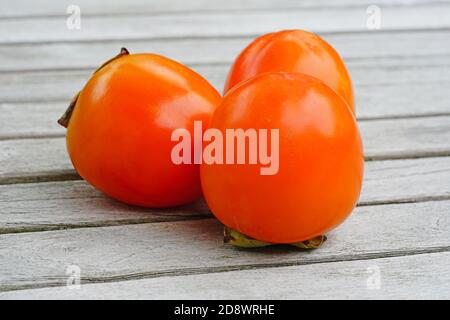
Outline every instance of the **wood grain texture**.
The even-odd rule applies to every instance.
[[[297,266],[203,274],[172,277],[167,277],[98,284],[82,284],[80,289],[71,289],[64,287],[14,291],[0,293],[0,299],[186,299],[190,300],[211,299],[343,299],[450,299],[450,293],[450,252],[435,254],[426,254],[380,259],[338,262]],[[379,285],[374,281],[379,274]]]
[[[382,59],[364,59],[348,62],[348,68],[355,86],[356,95],[363,95],[366,87],[383,86],[395,86],[421,84],[421,85],[432,84],[441,92],[445,91],[446,86],[450,80],[449,72],[450,68],[449,59],[444,56],[433,56],[431,57],[408,57],[401,58],[397,57]],[[70,100],[75,93],[79,91],[90,77],[93,70],[54,70],[50,71],[32,71],[0,73],[0,103],[17,102],[46,102],[54,100]],[[202,65],[190,65],[193,69],[209,80],[214,87],[221,91],[227,75],[230,65],[226,64]],[[60,90],[54,90],[56,84]],[[427,92],[430,87],[426,87]]]
[[[107,198],[83,181],[64,181],[58,182],[0,185],[0,234],[19,232],[31,232],[60,229],[104,226],[125,224],[193,219],[208,217],[210,213],[205,204],[201,202],[186,207],[163,210],[156,210],[131,207]],[[364,185],[359,204],[363,206],[386,203],[425,201],[435,199],[450,199],[450,158],[428,158],[409,160],[377,161],[367,163]]]
[[[450,106],[448,102],[450,98],[450,91],[445,90],[445,86],[450,85],[450,81],[440,83],[405,83],[391,84],[386,86],[380,85],[374,85],[360,86],[356,83],[357,119],[361,120],[408,117],[415,117],[439,115],[450,115]],[[40,137],[61,137],[65,135],[65,129],[57,124],[56,121],[67,107],[68,97],[66,100],[47,102],[13,102],[0,104],[0,140],[10,139]]]
[[[450,106],[447,102],[450,98],[450,91],[446,89],[450,83],[450,65],[447,57],[439,56],[431,57],[389,58],[353,60],[349,64],[349,68],[353,78],[356,96],[357,114],[358,119],[365,119],[450,114]],[[63,136],[64,129],[57,125],[56,121],[65,109],[68,102],[74,93],[78,91],[89,77],[90,71],[86,70],[70,71],[59,71],[7,73],[0,73],[0,139],[40,136]],[[228,65],[208,65],[194,67],[220,90],[228,70]]]
[[[66,175],[69,169],[73,175],[72,166],[67,154],[65,143],[65,139],[60,138],[54,139],[36,139],[10,140],[0,141],[0,180],[7,183],[14,182],[19,178],[27,180],[30,179],[33,181],[41,176],[52,176],[56,171],[59,176],[61,174]]]
[[[129,206],[104,196],[82,181],[66,182],[46,184],[31,184],[28,191],[25,184],[15,195],[11,194],[15,191],[2,189],[6,193],[1,197],[9,199],[5,201],[0,201],[0,216],[2,220],[0,224],[0,234],[26,232],[35,232],[73,228],[80,228],[129,224],[162,222],[201,219],[211,217],[210,211],[202,200],[192,204],[166,209],[152,209]],[[29,192],[25,199],[19,195]]]
[[[101,16],[82,16],[81,28],[73,30],[67,29],[65,16],[38,17],[27,19],[1,19],[0,24],[0,44],[17,43],[29,43],[71,41],[98,41],[126,39],[143,39],[215,37],[254,35],[270,32],[274,30],[299,28],[319,32],[356,32],[367,31],[367,18],[366,7],[349,7],[344,10],[340,8],[331,8],[327,10],[317,10],[313,8],[297,9],[276,9],[257,12],[250,11],[194,13],[188,15],[181,13],[153,15]],[[419,7],[387,6],[383,8],[382,31],[399,30],[444,29],[449,27],[450,3],[446,2],[439,5],[426,5]]]
[[[176,12],[190,13],[195,12],[227,11],[264,10],[278,8],[292,9],[307,8],[315,8],[320,9],[327,8],[366,7],[374,3],[369,0],[343,0],[339,1],[327,0],[305,0],[301,1],[291,0],[279,0],[275,2],[270,0],[252,0],[248,1],[232,0],[225,1],[211,0],[200,0],[190,1],[187,7],[184,0],[154,0],[150,1],[142,0],[129,0],[125,2],[118,0],[109,0],[107,5],[101,1],[83,0],[79,0],[76,2],[82,11],[82,15],[103,15],[156,14]],[[66,9],[74,1],[66,0],[60,0],[56,2],[51,0],[16,0],[13,2],[4,2],[0,3],[0,17],[5,18],[19,18],[41,16],[67,16]],[[396,6],[433,5],[447,2],[446,1],[412,0],[378,0],[376,4],[384,6]]]
[[[0,45],[1,72],[43,70],[62,70],[85,69],[95,70],[99,65],[116,54],[121,47],[126,46],[131,53],[150,52],[160,54],[189,65],[230,64],[235,58],[254,38],[253,36],[238,37],[148,40],[131,40],[125,39],[118,41],[84,42],[53,43],[10,45]],[[450,45],[448,40],[450,36],[450,30],[421,30],[423,31],[375,32],[368,31],[361,33],[327,34],[320,35],[328,42],[333,45],[346,62],[364,59],[375,59],[418,57],[428,57],[429,64],[433,64],[433,56],[447,56],[450,52]],[[419,45],[424,42],[428,45]]]
[[[364,122],[360,122],[359,125],[363,140],[366,158],[372,159],[421,157],[436,154],[441,154],[450,155],[450,116],[444,116],[442,117],[419,118],[409,119],[399,119],[377,120]]]
[[[450,197],[450,191],[449,176],[450,172],[450,157],[441,157],[439,158],[432,158],[365,162],[365,174],[362,194],[359,203],[361,205],[397,202],[423,201],[435,197]]]
[[[369,31],[366,25],[370,0],[318,1],[272,0],[230,1],[195,0],[188,4],[181,0],[138,0],[101,2],[88,0],[77,0],[82,11],[81,30],[69,30],[66,26],[68,1],[16,0],[12,2],[0,2],[0,164],[0,299],[21,298],[189,298],[265,298],[450,298],[450,103],[450,41],[450,1],[432,0],[381,0],[376,3],[382,10],[381,31]],[[358,207],[347,221],[329,234],[329,239],[321,250],[302,252],[283,246],[251,250],[236,249],[222,243],[222,228],[202,201],[187,206],[165,210],[152,210],[127,206],[105,197],[79,178],[68,159],[62,130],[55,122],[74,92],[78,91],[96,67],[125,45],[133,52],[157,52],[187,64],[203,75],[220,91],[231,61],[247,43],[260,34],[286,28],[300,28],[318,32],[342,54],[349,68],[355,87],[359,123],[368,161],[364,185]],[[69,265],[81,267],[82,290],[69,290],[65,287]],[[380,270],[381,289],[369,290],[367,283],[372,269]]]
[[[222,244],[222,229],[220,224],[214,219],[92,228],[45,232],[0,235],[0,255],[9,258],[0,260],[0,291],[15,289],[44,286],[64,285],[66,281],[66,268],[70,265],[78,265],[81,269],[83,282],[105,282],[139,278],[215,272],[338,261],[368,259],[390,256],[446,251],[450,249],[450,217],[449,213],[450,201],[358,207],[348,220],[328,235],[329,239],[320,250],[303,252],[287,247],[278,246],[259,250],[241,250]]]
[[[364,121],[359,123],[360,130],[363,138],[366,157],[370,159],[408,158],[450,155],[450,116],[442,116],[440,117],[414,118],[393,120],[382,120]],[[72,165],[67,154],[64,138],[43,138],[41,139],[24,139],[0,140],[0,184],[24,181],[35,181],[41,177],[46,180],[58,179],[53,176],[60,174],[75,178]]]
[[[0,140],[11,139],[37,137],[60,137],[65,135],[65,128],[57,124],[56,120],[61,116],[68,102],[64,102],[29,103],[6,103],[0,104]]]

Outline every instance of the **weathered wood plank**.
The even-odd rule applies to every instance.
[[[44,103],[40,103],[8,103],[0,104],[0,140],[6,139],[38,137],[46,137],[63,136],[66,130],[55,122],[62,114],[68,102],[48,102]]]
[[[210,214],[205,204],[201,202],[185,207],[165,210],[155,210],[132,207],[119,203],[104,196],[84,181],[65,181],[58,182],[0,185],[0,233],[26,232],[81,227],[176,220],[200,218]],[[367,163],[364,185],[359,204],[366,205],[385,203],[422,201],[433,199],[450,198],[450,158],[428,158],[409,160],[377,161]]]
[[[72,166],[68,157],[65,144],[65,139],[59,138],[54,139],[38,139],[10,140],[0,141],[0,180],[7,183],[11,180],[15,181],[18,177],[23,178],[29,178],[33,180],[40,176],[51,175],[55,172],[67,174],[67,170],[72,170]]]
[[[349,60],[347,64],[357,95],[361,87],[380,85],[400,85],[405,84],[410,85],[431,83],[441,90],[446,92],[446,85],[450,80],[450,66],[448,56],[435,55],[437,56],[395,57],[365,58]],[[73,94],[79,90],[90,77],[94,70],[54,70],[32,71],[10,72],[0,73],[0,103],[15,102],[33,102],[59,100],[66,100],[72,98]],[[205,65],[189,65],[211,82],[217,89],[221,91],[230,67],[230,63],[220,63]],[[60,90],[54,90],[56,84]]]
[[[19,201],[21,200],[0,202],[0,216],[3,220],[0,224],[0,234],[26,232],[32,232],[91,227],[144,223],[148,223],[203,219],[212,216],[204,201],[198,201],[192,204],[168,209],[149,209],[129,206],[113,200],[100,194],[94,190],[88,190],[91,192],[82,192],[92,188],[83,183],[84,190],[70,198],[71,194],[63,193],[72,186],[66,183],[66,185],[57,185],[64,187],[57,192],[62,193],[54,197],[47,195],[47,199],[38,201],[34,200]],[[38,192],[45,192],[49,190],[44,184]],[[80,188],[80,181],[74,182],[74,186]],[[38,197],[36,193],[31,193],[31,197]],[[81,194],[87,194],[83,199]],[[35,187],[33,191],[37,191]]]
[[[247,10],[264,10],[278,8],[284,8],[288,9],[297,8],[315,8],[346,7],[355,6],[366,7],[374,3],[369,0],[342,0],[338,2],[330,0],[305,0],[301,1],[289,0],[279,0],[275,2],[270,0],[246,1],[234,0],[222,1],[200,0],[190,1],[189,6],[185,6],[185,1],[181,0],[154,0],[150,1],[140,0],[129,0],[125,2],[118,0],[112,0],[108,1],[108,5],[98,1],[84,0],[78,0],[76,3],[80,8],[83,15],[103,15],[138,14],[148,13],[159,14],[163,12],[181,12],[186,13],[202,11]],[[66,16],[66,8],[74,2],[67,0],[61,0],[56,2],[51,0],[17,0],[9,3],[4,2],[0,3],[0,17],[5,18],[43,16],[50,16],[55,15]],[[376,5],[383,6],[401,6],[424,5],[444,3],[446,1],[412,0],[378,0]]]
[[[413,118],[398,120],[383,120],[363,121],[359,123],[365,147],[365,154],[368,159],[379,159],[419,157],[450,155],[450,115],[440,117]],[[53,175],[62,171],[65,175],[73,168],[67,154],[64,138],[42,138],[38,139],[26,139],[0,140],[0,184],[16,182],[22,179],[34,181],[39,176]]]
[[[431,158],[366,162],[365,167],[365,175],[362,193],[359,203],[361,205],[407,201],[419,201],[436,197],[450,197],[450,191],[450,161],[450,157],[442,157],[440,158]]]
[[[152,52],[164,55],[187,64],[230,64],[240,51],[247,46],[254,37],[240,37],[181,39],[149,40],[127,40],[104,42],[83,42],[5,45],[0,46],[0,71],[17,71],[55,69],[75,69],[80,68],[93,70],[105,61],[118,52],[119,48],[125,46],[132,52]],[[365,58],[375,58],[427,56],[444,56],[450,54],[450,45],[448,40],[450,36],[450,30],[436,30],[432,31],[388,32],[390,33],[374,32],[339,34],[326,34],[322,35],[329,43],[333,45],[346,61]],[[419,45],[426,42],[428,45]]]
[[[344,281],[365,281],[366,266],[360,262],[333,262],[415,254],[420,256],[371,260],[387,269],[388,290],[378,290],[376,297],[411,296],[405,283],[421,289],[419,297],[449,297],[449,259],[449,244],[450,201],[430,201],[450,198],[450,157],[369,162],[361,206],[348,222],[332,233],[324,249],[310,253],[298,253],[283,247],[249,252],[221,246],[220,226],[208,216],[208,209],[202,204],[167,211],[132,208],[105,198],[82,181],[5,186],[0,186],[0,232],[49,230],[64,227],[102,227],[76,230],[0,235],[0,262],[0,291],[14,289],[65,284],[67,265],[74,264],[81,266],[83,283],[159,277],[165,275],[181,275],[181,277],[146,279],[142,286],[154,294],[149,288],[170,288],[183,296],[190,288],[200,295],[205,279],[208,284],[203,296],[230,294],[237,281],[228,282],[233,276],[248,284],[267,278],[280,288],[280,295],[305,294],[308,288],[325,288],[325,278],[335,276],[335,285],[344,297],[364,291],[364,286],[346,285]],[[209,55],[202,66],[195,50],[177,53],[175,48],[178,41],[186,47],[200,41],[204,51],[214,51],[207,47],[218,36],[237,43],[267,30],[298,25],[301,20],[304,28],[326,32],[366,31],[366,3],[347,3],[343,9],[327,0],[328,10],[318,10],[312,1],[296,6],[297,10],[286,9],[266,10],[264,1],[257,13],[237,11],[232,0],[218,8],[213,5],[204,5],[207,14],[193,11],[188,14],[177,12],[184,6],[177,0],[165,7],[145,9],[139,0],[131,0],[129,11],[103,12],[101,7],[94,4],[84,13],[82,31],[66,30],[64,12],[23,11],[20,20],[16,20],[0,9],[1,14],[11,17],[0,21],[0,57],[7,56],[8,66],[0,68],[0,125],[0,184],[29,180],[77,178],[66,156],[63,138],[21,140],[16,138],[60,136],[64,131],[52,123],[60,104],[54,100],[67,100],[86,78],[88,70],[68,71],[63,69],[91,69],[96,63],[95,58],[107,53],[96,41],[111,45],[124,38],[153,40],[152,45],[166,42],[172,45],[163,48],[209,74],[214,85],[221,86],[230,58],[238,51],[237,46],[225,51]],[[415,53],[407,57],[399,57],[400,45],[381,53],[357,56],[356,46],[350,48],[350,69],[355,75],[358,105],[363,105],[359,119],[446,114],[450,112],[446,97],[450,74],[447,45],[437,46],[437,36],[430,48],[417,51],[411,40],[406,42]],[[450,155],[450,116],[437,116],[419,119],[381,120],[361,122],[368,157],[377,159],[443,155]],[[381,37],[402,28],[434,29],[449,28],[450,4],[403,8],[398,2],[383,8],[383,32],[373,33]],[[87,54],[66,65],[64,59],[51,60],[72,46],[93,47],[98,55]],[[87,295],[131,285],[128,289],[138,293],[141,281],[89,286]],[[245,269],[308,264],[322,262],[314,279],[305,276],[317,265],[221,273],[216,272]],[[304,285],[299,292],[293,282],[287,289],[279,285],[291,279],[294,272],[297,280]],[[17,67],[17,63],[31,54],[39,57],[40,49],[44,63],[38,66],[35,57]],[[373,204],[429,200],[413,204],[367,206]],[[61,51],[45,55],[46,44]],[[187,281],[186,289],[175,291],[183,280]],[[417,274],[430,272],[430,263],[434,273],[418,278]],[[12,49],[21,47],[24,53],[15,55]],[[29,19],[25,16],[42,14],[46,17]],[[38,44],[35,51],[27,51],[31,43]],[[137,9],[141,10],[137,16],[126,15]],[[203,221],[173,221],[198,218]],[[53,67],[63,72],[44,71]],[[431,34],[448,35],[445,30]],[[145,46],[145,40],[137,40],[138,45]],[[251,22],[243,29],[241,21]],[[106,226],[136,223],[141,225]],[[58,291],[50,290],[46,293],[55,295]],[[197,273],[210,274],[185,277]],[[228,285],[216,289],[221,282]]]
[[[30,232],[78,227],[86,227],[153,222],[203,218],[211,216],[209,210],[203,201],[199,201],[193,204],[169,209],[149,209],[129,206],[113,200],[105,196],[83,181],[68,181],[63,182],[56,182],[33,184],[20,184],[4,186],[0,186],[0,234],[20,232]]]
[[[81,267],[82,283],[112,281],[169,275],[177,275],[226,271],[255,268],[378,258],[389,256],[434,252],[439,252],[450,249],[450,217],[449,213],[450,201],[438,201],[409,204],[401,204],[358,207],[348,220],[329,235],[329,239],[320,250],[301,252],[285,247],[276,247],[257,250],[240,250],[222,244],[222,230],[220,225],[215,219],[93,228],[59,231],[0,235],[0,255],[8,259],[0,259],[0,291],[43,286],[64,285],[67,278],[66,269],[70,264]]]
[[[377,120],[364,122],[360,122],[359,124],[365,148],[366,157],[371,159],[396,158],[402,158],[428,156],[435,154],[441,154],[450,155],[450,116],[445,116],[441,117],[420,118],[408,119],[399,119]]]
[[[357,115],[359,119],[446,114],[450,114],[450,91],[446,89],[450,82],[450,65],[446,64],[448,59],[438,56],[433,58],[427,57],[355,60],[349,63],[349,68],[353,78],[356,95],[357,109]],[[0,139],[19,137],[46,136],[62,135],[65,131],[56,124],[56,120],[65,109],[67,103],[75,92],[80,89],[91,73],[87,71],[56,71],[36,72],[0,73],[0,103]],[[220,90],[228,71],[228,65],[210,65],[208,66],[198,66],[194,68],[207,78]],[[47,79],[43,84],[42,78]]]
[[[297,9],[276,9],[258,12],[249,11],[194,13],[187,15],[183,13],[152,15],[114,16],[83,16],[81,29],[69,30],[66,25],[66,17],[62,16],[48,17],[40,17],[29,19],[1,19],[0,24],[0,43],[28,43],[70,41],[100,41],[118,39],[142,39],[231,36],[255,35],[281,29],[301,28],[318,32],[330,32],[367,31],[367,18],[366,7],[349,7],[344,10],[340,8],[331,8],[327,10],[317,10],[313,8]],[[384,31],[404,29],[437,29],[448,28],[450,24],[448,17],[450,13],[450,6],[448,2],[438,6],[407,7],[389,6],[383,8],[381,26]]]
[[[200,300],[206,299],[342,299],[450,299],[450,293],[450,253],[446,252],[379,259],[327,263],[319,264],[214,273],[173,277],[165,277],[99,284],[82,284],[80,289],[75,290],[64,287],[13,291],[0,293],[0,299],[190,299]]]
[[[431,83],[392,84],[387,86],[377,85],[360,86],[356,85],[357,91],[357,116],[359,120],[382,118],[414,117],[450,114],[450,92],[442,87],[450,84],[446,82],[441,84]],[[55,122],[67,107],[68,100],[45,102],[29,102],[21,103],[13,102],[0,104],[0,140],[15,138],[48,137],[64,136],[66,130]]]

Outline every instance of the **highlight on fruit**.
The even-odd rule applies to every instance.
[[[221,95],[200,75],[191,69],[171,59],[155,54],[130,54],[125,48],[118,55],[104,63],[91,77],[70,104],[68,109],[59,122],[67,127],[66,141],[68,153],[73,164],[80,176],[96,188],[114,199],[130,204],[144,207],[163,208],[187,204],[200,198],[202,194],[199,173],[199,165],[193,163],[176,165],[171,160],[171,152],[173,145],[171,138],[172,131],[179,128],[192,132],[194,121],[200,121],[207,127],[213,112],[221,101]]]
[[[203,197],[211,212],[224,226],[224,243],[243,248],[263,247],[276,244],[286,244],[301,249],[317,249],[325,243],[327,233],[346,220],[357,203],[362,186],[364,173],[364,157],[363,146],[355,115],[356,110],[351,78],[342,59],[334,48],[319,36],[303,30],[284,30],[263,35],[254,40],[237,56],[228,73],[223,96],[202,76],[188,67],[167,57],[150,53],[132,54],[123,47],[118,54],[101,65],[74,97],[58,123],[67,128],[66,141],[68,154],[79,175],[96,188],[110,197],[131,205],[153,208],[164,208],[184,205]]]

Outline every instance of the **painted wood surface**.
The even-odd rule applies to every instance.
[[[366,159],[371,160],[409,158],[441,156],[450,156],[450,116],[440,116],[437,117],[410,118],[390,120],[361,121],[359,125],[364,143]],[[16,182],[50,180],[59,180],[58,175],[65,177],[72,174],[72,178],[77,178],[67,154],[64,138],[41,138],[39,139],[14,139],[0,140],[0,148],[2,152],[0,156],[0,184]]]
[[[347,221],[328,235],[329,239],[321,249],[305,252],[283,247],[263,248],[259,250],[244,250],[236,249],[222,243],[222,226],[214,219],[203,219],[199,220],[92,228],[74,229],[62,231],[57,231],[0,235],[1,242],[0,255],[9,257],[0,261],[0,290],[22,289],[32,287],[65,285],[67,279],[66,270],[69,265],[77,265],[82,269],[84,282],[106,282],[147,277],[173,276],[187,274],[217,272],[265,267],[329,262],[334,261],[356,260],[430,252],[446,251],[450,249],[450,228],[449,201],[371,206],[357,208]]]
[[[0,185],[0,233],[24,232],[114,225],[123,224],[153,222],[203,218],[210,216],[210,212],[202,201],[186,207],[164,210],[155,210],[131,207],[105,197],[84,181],[63,181],[59,182],[15,184]],[[358,205],[367,206],[388,203],[399,203],[425,201],[450,198],[450,158],[445,157],[405,160],[375,161],[366,163],[366,171],[363,189]]]
[[[252,0],[248,1],[232,0],[225,1],[211,0],[201,0],[191,1],[187,7],[184,0],[129,0],[125,2],[118,0],[109,0],[107,7],[101,1],[83,0],[79,0],[75,3],[81,8],[83,14],[92,15],[142,14],[155,14],[175,12],[180,12],[187,13],[194,12],[241,11],[281,9],[296,9],[311,8],[319,9],[356,7],[365,8],[374,3],[369,0],[342,0],[338,2],[331,0],[305,0],[301,1],[291,0],[279,0],[275,2],[270,0]],[[61,0],[56,2],[51,0],[18,0],[8,3],[4,2],[0,4],[0,17],[5,18],[11,18],[18,17],[22,18],[44,16],[65,16],[67,7],[73,4],[73,1],[67,0]],[[410,6],[435,5],[447,2],[440,0],[378,0],[376,4],[384,6]]]
[[[145,52],[151,52],[163,55],[192,66],[214,64],[230,64],[233,60],[255,37],[245,35],[234,37],[210,37],[151,40],[132,40],[128,39],[97,42],[67,42],[20,44],[5,44],[0,46],[0,57],[3,62],[0,66],[0,71],[61,70],[89,69],[93,70],[116,53],[123,46],[127,47],[132,53]],[[439,56],[444,56],[450,52],[450,45],[447,40],[450,36],[450,30],[425,30],[415,31],[391,31],[387,33],[370,31],[354,33],[339,33],[321,34],[324,39],[333,45],[346,62],[352,64],[365,59],[380,59],[395,58],[401,61],[406,58],[415,57],[427,58],[426,65],[434,65],[432,57]],[[419,45],[424,43],[428,45]]]
[[[64,287],[5,292],[0,294],[0,299],[123,299],[186,299],[190,300],[211,299],[245,299],[249,297],[256,299],[396,299],[450,299],[450,268],[450,254],[446,252],[388,258],[337,262],[285,267],[265,268],[261,269],[169,277],[164,277],[99,284],[84,284],[78,290],[71,287]]]
[[[0,3],[0,173],[0,299],[81,298],[299,298],[441,298],[450,298],[450,107],[450,30],[450,1],[401,0],[376,2],[382,10],[382,30],[368,30],[366,24],[369,1],[349,0],[339,1],[323,0],[193,1],[186,7],[186,1],[110,0],[107,7],[100,1],[78,0],[82,15],[82,30],[67,30],[66,25],[68,1],[18,0]],[[252,39],[265,32],[294,27],[318,32],[339,51],[349,68],[356,94],[358,123],[363,137],[367,160],[364,186],[358,206],[348,220],[331,233],[323,248],[306,252],[280,246],[256,250],[241,250],[223,244],[221,227],[203,202],[166,210],[154,210],[131,207],[107,198],[80,179],[72,167],[65,151],[64,132],[55,122],[74,93],[79,90],[97,65],[126,45],[132,52],[156,52],[185,63],[203,75],[220,91],[232,60]],[[69,265],[81,267],[81,290],[71,290],[65,287]],[[371,288],[367,281],[379,270],[380,288]]]
[[[188,15],[182,12],[170,14],[147,15],[83,16],[82,21],[83,26],[79,29],[73,30],[66,28],[67,16],[51,16],[20,19],[1,19],[0,24],[0,44],[12,44],[66,41],[97,41],[129,39],[193,38],[202,37],[224,37],[250,35],[256,35],[282,29],[305,29],[317,32],[356,32],[367,31],[367,7],[348,7],[344,9],[332,7],[327,10],[305,9],[277,9],[258,11],[212,12],[194,12]],[[407,29],[412,30],[432,29],[437,30],[448,28],[450,24],[448,17],[450,13],[450,3],[445,2],[438,5],[424,5],[419,7],[409,6],[387,6],[383,8],[383,31]]]

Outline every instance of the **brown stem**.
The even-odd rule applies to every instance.
[[[80,90],[72,99],[68,107],[64,113],[58,120],[57,123],[66,128],[69,124],[69,122],[78,99],[81,92]],[[97,73],[99,71],[107,65],[112,62],[126,55],[129,55],[129,51],[126,48],[122,47],[119,54],[105,62],[100,67],[95,70],[93,74]]]

